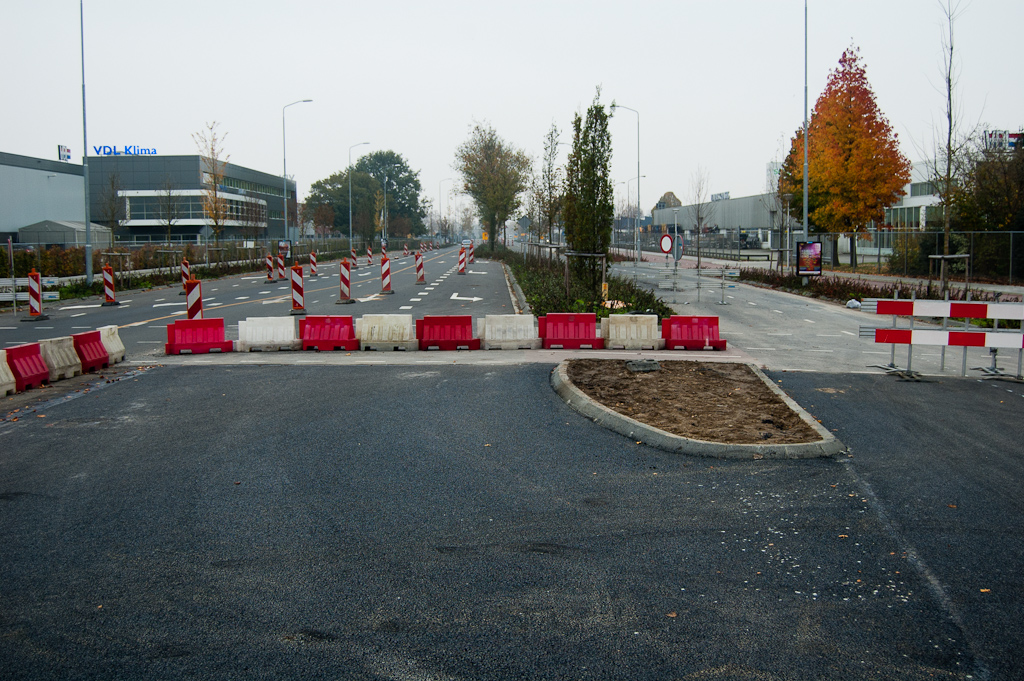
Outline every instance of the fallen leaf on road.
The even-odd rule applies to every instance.
[[[982,593],[990,593],[991,591],[992,590],[987,588],[984,588],[980,589],[981,594]]]
[[[848,535],[844,534],[841,534],[837,536],[840,538],[848,538]]]
[[[675,618],[677,617],[677,613],[673,611],[674,612],[667,613],[666,616],[670,618]]]
[[[957,505],[953,504],[949,504],[947,505],[949,508],[956,509],[957,507]]]

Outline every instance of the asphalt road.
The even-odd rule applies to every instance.
[[[564,406],[548,385],[549,364],[517,366],[371,367],[156,367],[0,423],[0,679],[197,678],[528,679],[1015,679],[1021,677],[1021,456],[1016,440],[1024,399],[1018,386],[966,381],[903,383],[885,377],[781,372],[773,377],[853,449],[843,460],[727,462],[668,455],[603,430]]]

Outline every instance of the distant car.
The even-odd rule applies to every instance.
[[[468,239],[464,239],[461,243],[462,246],[467,248],[473,244],[472,240]]]

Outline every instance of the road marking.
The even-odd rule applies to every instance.
[[[757,304],[753,302],[749,301],[748,300],[748,304],[751,305],[756,306]]]
[[[841,337],[841,334],[816,334],[817,337]]]
[[[157,341],[145,340],[141,340],[139,341],[135,341],[139,344],[158,344],[163,343],[163,341],[155,340]]]
[[[89,304],[85,305],[78,305],[68,306],[57,308],[61,311],[100,308],[102,304]]]
[[[889,352],[881,351],[862,351],[862,354],[874,354],[887,355],[891,354]]]
[[[289,302],[292,298],[283,296],[278,298],[262,301],[263,305]]]
[[[474,302],[478,302],[484,299],[477,297],[460,297],[457,293],[453,293],[450,300],[458,300]]]
[[[429,286],[424,288],[425,291],[430,291],[435,289],[437,287],[435,286]]]
[[[247,296],[240,296],[242,297],[237,297],[234,299],[239,300],[247,300],[250,298]]]
[[[750,347],[745,349],[748,351],[774,351],[777,349],[775,348],[770,348],[766,347],[762,348],[756,348]]]
[[[835,351],[831,349],[808,349],[807,352],[817,352],[828,353],[832,353]]]
[[[79,313],[71,315],[72,318],[84,316],[88,313]],[[82,328],[80,327],[74,327],[77,328]]]
[[[271,291],[267,290],[265,291],[260,291],[259,294],[262,295],[267,295],[272,293]]]
[[[409,310],[413,309],[413,306],[400,306],[399,309],[402,310]]]
[[[159,307],[176,306],[185,306],[187,302],[172,302],[170,303],[161,303],[155,304],[151,307],[157,308]]]
[[[816,323],[815,321],[808,319],[805,318],[804,321],[808,323],[812,323],[812,324]]]
[[[843,330],[841,330],[841,333],[846,334],[851,336],[855,336],[858,335],[851,332]]]
[[[319,302],[319,300],[315,300],[311,303],[314,304],[320,303]]]
[[[411,298],[409,302],[420,302],[423,300],[420,298]]]
[[[792,333],[782,332],[769,332],[764,335],[773,336],[790,336],[794,335]]]
[[[780,314],[783,314],[783,312],[779,310],[774,310],[772,311]]]
[[[72,326],[72,329],[90,329],[94,327],[88,326]]]
[[[727,295],[726,297],[732,299],[736,298],[735,297],[731,295]]]

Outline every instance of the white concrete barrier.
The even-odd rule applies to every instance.
[[[238,324],[239,340],[234,344],[237,352],[248,352],[253,350],[268,351],[275,351],[284,349],[297,350],[301,348],[301,340],[297,339],[295,317],[248,317]]]
[[[416,350],[418,347],[412,315],[404,314],[367,314],[356,320],[356,336],[360,341],[360,350],[390,351],[395,350]]]
[[[109,364],[112,365],[119,362],[123,362],[125,358],[125,347],[119,336],[118,328],[115,324],[110,326],[99,327],[102,342],[106,350],[109,357]]]
[[[507,350],[522,349],[539,349],[542,345],[542,340],[538,335],[536,319],[533,315],[488,315],[477,320],[477,333],[483,349],[503,349]]]
[[[660,350],[665,348],[665,342],[661,335],[658,315],[622,315],[614,314],[601,320],[601,335],[606,340],[605,347],[611,349],[641,350],[645,349]]]
[[[65,336],[51,339],[41,339],[39,343],[41,356],[49,371],[49,380],[52,382],[62,378],[70,378],[82,374],[82,365],[73,344],[72,336]]]
[[[16,381],[12,371],[7,363],[6,350],[0,348],[0,397],[4,397],[8,395],[16,393]]]

